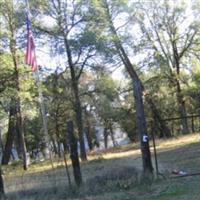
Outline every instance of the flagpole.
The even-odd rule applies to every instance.
[[[48,129],[47,114],[45,110],[44,100],[41,84],[40,76],[38,67],[35,72],[35,75],[37,87],[39,96],[39,100],[41,111],[42,119],[43,123],[44,135],[44,142],[45,148],[44,150],[45,158],[49,158],[50,157],[51,159],[51,154],[50,141],[48,131]]]
[[[34,52],[35,59],[34,62],[35,62],[34,64],[32,60],[31,66],[32,64],[32,71],[34,71],[36,82],[37,87],[39,96],[39,102],[41,110],[42,119],[44,132],[44,139],[43,141],[45,146],[44,149],[44,154],[45,158],[50,158],[52,163],[52,168],[54,168],[53,165],[51,149],[50,144],[50,140],[48,132],[47,114],[45,110],[44,99],[42,89],[40,77],[39,71],[39,67],[37,65],[36,61],[36,57],[35,46],[33,50]],[[29,3],[28,0],[26,0],[26,3],[27,15],[30,15]],[[30,36],[33,38],[33,35]]]

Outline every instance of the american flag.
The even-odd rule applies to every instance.
[[[27,15],[26,21],[27,29],[27,44],[26,55],[25,62],[26,64],[31,66],[32,70],[32,71],[36,71],[38,69],[37,65],[36,58],[35,48],[34,41],[31,29],[31,24],[29,19]]]

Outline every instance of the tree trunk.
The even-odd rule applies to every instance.
[[[5,192],[4,191],[4,182],[1,168],[1,163],[0,165],[0,199],[4,197]],[[1,135],[1,128],[0,130],[0,141],[1,149],[1,153],[3,153],[3,145]]]
[[[142,100],[143,92],[143,87],[141,82],[129,59],[121,43],[121,41],[113,24],[112,19],[110,13],[109,7],[106,0],[103,0],[103,1],[108,19],[109,26],[112,34],[113,34],[113,41],[115,45],[117,51],[124,65],[132,80],[133,84],[134,95],[136,111],[136,119],[138,131],[140,138],[141,149],[143,164],[143,169],[144,175],[150,175],[153,173],[153,169],[151,159],[151,155],[149,147],[149,142],[148,140],[146,122],[144,113],[143,98]]]
[[[87,157],[86,152],[84,139],[83,134],[83,127],[82,114],[82,110],[81,103],[79,95],[78,81],[75,72],[75,67],[73,63],[72,58],[70,46],[69,46],[67,37],[63,31],[64,43],[65,41],[65,47],[68,58],[68,62],[70,70],[72,85],[72,90],[74,94],[74,103],[76,118],[76,122],[78,129],[79,139],[81,156],[81,160],[87,160]]]
[[[108,140],[108,134],[106,126],[104,129],[103,135],[104,133],[104,146],[106,150],[108,146],[108,144],[107,146]]]
[[[70,156],[72,163],[74,178],[77,185],[78,186],[80,186],[82,183],[82,177],[81,173],[79,160],[78,153],[77,145],[77,141],[74,135],[73,121],[72,123],[72,121],[68,121],[67,124],[69,140],[70,150]]]
[[[116,145],[115,138],[114,139],[114,134],[113,129],[111,121],[109,127],[112,143],[113,143],[113,147],[117,146]]]
[[[3,153],[4,147],[2,139],[2,134],[1,130],[2,131],[0,126],[0,151],[2,155]]]
[[[187,114],[185,104],[184,97],[183,97],[179,81],[177,80],[176,79],[177,94],[177,98],[179,113],[181,120],[180,118],[181,130],[182,134],[186,134],[190,132],[189,131],[187,119]]]
[[[58,149],[58,155],[60,159],[62,156],[61,142],[59,140],[57,141]]]
[[[145,118],[143,102],[142,95],[142,90],[143,92],[142,86],[140,80],[135,80],[133,81],[134,93],[135,102],[136,112],[136,118],[137,126],[140,138],[140,142],[142,155],[143,167],[143,171],[145,175],[148,175],[153,173],[153,169],[151,159],[151,154],[149,146],[149,141],[147,131],[146,122]]]
[[[58,155],[58,148],[57,148],[55,139],[52,137],[51,136],[51,141],[53,146],[53,150],[56,155]]]
[[[95,127],[92,128],[93,134],[93,140],[94,138],[93,146],[96,146],[98,149],[100,145],[99,142],[97,135],[97,129],[96,131]]]
[[[81,158],[82,161],[86,161],[87,159],[87,157],[86,152],[84,139],[83,134],[83,127],[82,114],[82,110],[80,100],[78,95],[78,91],[79,90],[75,91],[76,95],[75,105],[76,115],[76,120],[78,128],[79,138]],[[78,89],[78,86],[77,87]]]
[[[0,199],[2,199],[3,198],[5,194],[4,187],[3,175],[2,174],[1,165],[0,168]]]
[[[86,107],[85,106],[84,111],[85,125],[86,123],[85,128],[85,132],[88,144],[88,146],[91,152],[92,149],[93,151],[95,141],[96,137],[95,139],[95,134],[93,126],[91,124],[90,120],[90,116],[88,112],[87,111]]]
[[[11,25],[11,37],[10,46],[10,50],[12,57],[14,68],[14,76],[17,92],[17,96],[14,98],[16,102],[17,120],[17,125],[16,127],[18,131],[21,145],[21,147],[23,155],[23,166],[24,170],[27,170],[28,165],[27,164],[27,154],[25,141],[23,129],[23,124],[21,111],[20,98],[18,93],[20,92],[19,79],[19,72],[17,60],[16,51],[16,44],[15,35],[15,31]]]
[[[61,158],[62,157],[61,146],[60,137],[59,128],[58,119],[56,116],[55,123],[55,132],[57,143],[57,152],[59,157]]]
[[[17,134],[16,129],[17,123],[17,119],[16,115],[17,117],[16,103],[14,98],[11,98],[9,113],[9,119],[8,130],[6,142],[3,153],[2,161],[2,165],[7,165],[9,162],[12,149],[12,147],[15,135]]]
[[[27,153],[26,145],[25,141],[24,130],[23,121],[21,111],[20,100],[18,97],[17,102],[17,123],[20,139],[21,146],[23,157],[23,166],[24,170],[27,170],[28,168]]]
[[[173,40],[172,42],[172,46],[174,58],[174,67],[176,70],[176,74],[173,78],[173,82],[175,83],[176,91],[178,106],[179,113],[181,120],[180,122],[181,126],[181,130],[182,134],[186,134],[190,132],[189,131],[187,119],[187,114],[186,110],[185,103],[181,88],[180,81],[180,61],[181,57],[179,53],[178,54],[178,49],[176,44],[176,40]]]
[[[26,170],[28,169],[27,156],[27,150],[25,141],[24,132],[23,122],[21,110],[21,103],[20,98],[18,95],[15,99],[16,103],[17,115],[17,130],[20,140],[20,144],[23,156],[23,166],[24,170]],[[15,78],[17,90],[18,94],[20,92],[19,79],[19,73],[18,69],[17,64],[15,53],[15,52],[16,51],[12,52],[14,66],[15,72]]]
[[[64,152],[68,154],[69,154],[70,151],[67,138],[64,140],[62,140],[63,145],[64,149]]]
[[[16,130],[16,134],[14,140],[14,145],[16,149],[19,159],[23,159],[23,154],[21,142],[21,138],[19,128],[19,127],[17,124]]]
[[[89,149],[92,150],[93,148],[93,146],[91,134],[91,128],[89,122],[85,128],[85,131],[88,143]]]

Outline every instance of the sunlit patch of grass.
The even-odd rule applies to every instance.
[[[108,153],[104,155],[103,156],[104,159],[108,159],[119,158],[131,156],[139,156],[140,154],[140,150],[138,149],[136,150],[131,150],[123,152],[119,152],[115,153],[114,152],[112,153]]]
[[[136,158],[136,157],[140,156],[139,144],[128,144],[130,145],[120,146],[122,147],[117,147],[116,150],[113,148],[97,152],[90,153],[88,156],[88,161],[91,162],[96,160],[107,159],[105,160],[114,159],[128,157]],[[191,135],[182,136],[170,139],[164,140],[156,140],[156,146],[158,151],[160,152],[178,148],[192,143],[200,142],[200,135],[198,134],[189,134]],[[28,174],[31,173],[41,172],[49,170],[52,170],[52,165],[50,160],[44,160],[46,161],[41,161],[33,162],[26,173]],[[22,161],[17,161],[3,168],[6,174],[12,176],[12,175],[21,174],[23,173],[22,165]],[[57,158],[53,160],[53,166],[54,168],[63,167],[64,165],[63,158]],[[71,164],[69,158],[68,161],[68,165],[70,165]]]
[[[175,137],[173,138],[162,140],[156,140],[156,145],[158,149],[162,150],[162,149],[166,150],[168,149],[175,148],[187,145],[188,144],[200,142],[200,134],[190,134],[188,135]]]
[[[64,162],[62,158],[55,158],[51,161],[49,160],[39,161],[35,161],[33,162],[29,165],[28,170],[24,171],[23,169],[23,165],[21,160],[17,161],[15,161],[12,163],[8,165],[2,167],[2,168],[4,172],[7,176],[13,176],[25,174],[29,174],[42,172],[47,171],[61,167],[65,166],[64,165]],[[68,159],[68,165],[71,165],[71,163]],[[52,164],[53,162],[53,166]]]
[[[6,186],[9,188],[8,192],[20,191],[22,193],[14,193],[12,200],[28,200],[37,199],[48,200],[63,199],[90,200],[163,200],[196,200],[192,197],[197,196],[199,192],[200,184],[198,177],[174,180],[159,180],[150,185],[146,184],[137,185],[138,175],[140,172],[142,164],[140,152],[139,148],[139,144],[131,144],[120,147],[113,148],[102,151],[90,153],[88,157],[88,162],[82,162],[81,167],[84,183],[83,187],[78,190],[75,187],[69,194],[68,186],[68,182],[65,170],[64,163],[62,158],[56,158],[53,160],[54,170],[52,170],[51,162],[49,160],[40,162],[40,161],[32,163],[27,172],[23,171],[21,162],[15,163],[4,168],[6,179]],[[165,169],[176,167],[179,169],[194,169],[198,170],[200,166],[199,150],[200,134],[193,134],[166,140],[156,140],[158,155],[159,167],[161,166]],[[68,158],[68,164],[72,180],[73,182],[72,171],[69,156]],[[133,171],[129,171],[126,169],[132,169]],[[19,194],[18,198],[15,194]]]

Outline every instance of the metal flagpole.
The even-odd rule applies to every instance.
[[[44,148],[45,159],[50,158],[52,170],[54,171],[55,174],[55,170],[53,162],[53,158],[51,149],[50,140],[48,132],[48,131],[47,114],[45,110],[44,99],[42,91],[41,83],[40,78],[39,70],[38,66],[35,72],[36,78],[37,89],[38,87],[39,100],[41,111],[43,122],[44,134],[45,132],[44,140],[45,150]],[[54,182],[56,186],[56,179],[54,179]]]
[[[48,131],[47,114],[45,110],[44,99],[42,91],[41,83],[40,78],[39,70],[38,66],[35,72],[36,80],[36,81],[39,97],[39,101],[41,110],[43,125],[44,133],[45,133],[44,137],[44,141],[43,141],[45,146],[44,150],[45,158],[47,159],[49,158],[50,160],[52,169],[54,173],[54,177],[53,175],[54,180],[55,188],[57,183],[55,176],[56,176],[55,168],[53,162],[53,158],[51,149],[50,140],[48,132]]]
[[[50,141],[48,132],[47,115],[46,111],[45,110],[44,99],[42,91],[40,77],[39,73],[39,69],[37,68],[35,72],[35,75],[37,87],[39,96],[39,100],[41,111],[42,119],[43,123],[44,135],[45,133],[44,138],[45,150],[44,154],[45,152],[45,158],[47,158],[51,157],[51,152],[50,145],[49,141]]]
[[[43,141],[45,146],[44,150],[45,158],[50,158],[52,170],[54,173],[54,177],[53,175],[55,187],[56,189],[56,182],[57,184],[56,177],[55,179],[56,174],[53,162],[52,155],[51,147],[50,142],[50,138],[48,132],[47,115],[46,111],[45,113],[45,108],[43,95],[42,91],[41,82],[40,78],[39,69],[36,62],[36,58],[35,45],[33,49],[34,51],[34,63],[31,62],[32,69],[35,73],[36,82],[39,96],[39,100],[41,111],[43,124],[44,134],[44,139]],[[29,5],[28,0],[26,0],[27,8],[27,12],[30,13],[29,10]],[[32,38],[33,39],[33,35]],[[33,44],[33,40],[32,41]],[[30,63],[29,64],[30,66]]]
[[[43,141],[45,145],[45,151],[44,149],[45,158],[50,158],[52,163],[52,168],[54,168],[53,165],[51,150],[50,145],[50,141],[48,131],[47,117],[46,114],[47,114],[45,110],[44,100],[41,86],[41,82],[40,78],[39,69],[37,65],[34,71],[36,82],[39,96],[39,100],[41,111],[42,119],[43,123],[44,135],[44,141]],[[29,15],[30,13],[29,4],[28,0],[26,0],[27,12]],[[36,52],[33,53],[35,53],[35,58],[36,56]],[[35,49],[33,50],[35,51]],[[33,35],[32,36],[33,38]]]

